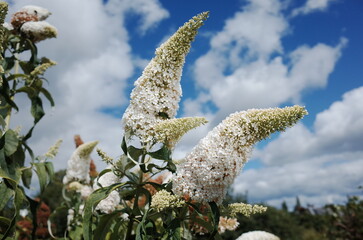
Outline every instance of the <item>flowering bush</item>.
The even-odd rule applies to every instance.
[[[17,226],[21,229],[25,226],[30,226],[22,233],[18,233],[19,237],[25,239],[35,238],[37,236],[48,236],[47,223],[44,217],[39,211],[46,209],[41,200],[34,200],[25,192],[24,188],[30,189],[31,180],[34,172],[36,173],[40,187],[40,192],[42,194],[54,173],[53,164],[50,160],[57,154],[61,140],[52,146],[47,153],[36,157],[27,142],[31,136],[36,125],[44,115],[43,102],[44,96],[54,107],[54,102],[51,95],[43,84],[46,80],[43,76],[47,69],[56,64],[48,58],[38,58],[36,42],[56,37],[57,31],[54,27],[44,21],[50,14],[49,10],[33,6],[25,7],[13,15],[10,23],[3,23],[8,9],[6,2],[0,2],[0,124],[0,210],[1,214],[0,221],[0,235],[2,240],[14,235],[16,223],[19,218],[21,208],[25,206],[30,209],[32,219],[18,222]],[[12,112],[19,109],[15,101],[15,96],[19,94],[26,94],[30,102],[30,112],[33,119],[33,126],[22,135],[20,128],[11,128],[11,120]],[[4,209],[10,210],[3,216]],[[29,155],[31,161],[25,161]],[[30,56],[30,59],[23,59]]]
[[[209,13],[205,12],[192,18],[155,51],[155,55],[136,82],[132,92],[130,104],[123,115],[122,122],[125,134],[121,143],[122,155],[116,158],[111,157],[101,150],[97,149],[98,154],[109,166],[97,175],[89,173],[90,157],[98,142],[94,141],[80,144],[68,161],[67,172],[63,180],[65,187],[64,197],[68,208],[68,225],[66,236],[72,239],[186,239],[200,238],[220,239],[220,233],[237,228],[239,224],[235,217],[239,214],[247,216],[265,211],[263,206],[238,203],[222,206],[227,190],[248,160],[254,144],[268,137],[276,131],[282,131],[298,122],[307,112],[302,106],[268,109],[254,109],[233,113],[207,134],[181,162],[177,163],[171,158],[174,147],[185,133],[207,122],[203,117],[176,118],[182,92],[180,82],[185,58],[199,29],[207,18]],[[21,65],[25,74],[9,74],[9,64],[4,64],[2,92],[8,93],[4,97],[6,109],[17,108],[10,93],[26,92],[31,100],[35,125],[43,115],[40,92],[53,103],[50,94],[39,84],[33,84],[42,80],[39,76],[54,63],[49,60],[40,60],[36,57],[35,42],[56,36],[56,29],[43,21],[50,14],[46,10],[32,6],[23,9],[12,17],[12,28],[2,28],[3,46],[13,45],[14,61],[18,61],[16,55],[19,51],[32,50],[32,59]],[[16,159],[14,155],[21,144],[31,153],[25,141],[31,136],[32,128],[25,137],[19,138],[14,131],[7,130],[8,123],[4,122],[2,135],[6,141],[18,139],[16,143],[8,142],[1,153],[7,158],[1,161],[2,167],[6,165],[5,160]],[[43,160],[54,155],[52,151],[32,164],[36,169],[42,188],[51,176],[52,170],[50,162]],[[15,192],[14,205],[19,212],[18,198],[24,193],[18,185],[21,178],[2,174],[2,189],[10,179],[13,183],[11,191]],[[24,87],[10,91],[8,83],[13,79],[16,87],[19,79],[24,79]],[[27,173],[21,168],[18,175],[23,174],[25,180],[24,185],[28,187]],[[6,43],[9,38],[18,40]],[[14,224],[9,224],[9,233]],[[10,235],[7,230],[5,237]],[[10,58],[4,58],[3,62]],[[9,112],[4,118],[8,118]]]

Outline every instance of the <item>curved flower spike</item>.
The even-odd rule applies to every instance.
[[[226,194],[228,188],[249,158],[254,144],[261,140],[266,138],[276,131],[282,131],[293,125],[308,112],[302,107],[298,106],[293,107],[266,109],[253,109],[232,114],[223,121],[203,138],[187,157],[183,163],[177,170],[176,176],[173,179],[173,192],[181,196],[187,195],[193,200],[200,202],[214,202],[221,204]]]
[[[156,139],[161,142],[167,144],[168,148],[172,149],[184,134],[193,129],[207,123],[208,121],[203,117],[186,117],[184,118],[180,118],[170,119],[163,121],[159,123],[155,126]]]
[[[21,26],[20,31],[25,34],[28,38],[34,42],[38,42],[49,38],[53,38],[57,37],[57,29],[53,26],[47,22],[43,21],[39,21],[41,22],[26,22]]]
[[[140,138],[141,142],[146,143],[152,142],[155,136],[154,125],[166,119],[174,118],[179,107],[179,103],[182,92],[180,82],[183,66],[185,61],[185,57],[190,50],[191,44],[195,37],[199,28],[203,25],[203,22],[207,17],[209,13],[205,12],[196,16],[180,27],[176,33],[172,36],[155,51],[155,56],[146,67],[142,74],[135,83],[135,87],[132,92],[130,104],[123,115],[122,122],[126,131],[130,131],[135,135]]]
[[[68,161],[68,165],[67,169],[66,174],[63,179],[63,183],[66,184],[74,180],[80,181],[84,181],[85,183],[89,183],[90,179],[89,172],[89,168],[91,160],[90,156],[93,150],[98,143],[98,141],[93,141],[91,142],[85,143],[79,146],[73,153],[71,157]]]
[[[12,26],[16,29],[19,29],[24,23],[32,21],[34,22],[46,20],[45,19],[52,14],[46,9],[38,6],[28,5],[30,6],[25,6],[17,12],[13,14],[11,21]]]

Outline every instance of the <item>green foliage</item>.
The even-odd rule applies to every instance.
[[[31,212],[35,213],[39,204],[33,204],[33,200],[25,193],[24,188],[30,188],[33,171],[35,171],[38,177],[40,185],[40,191],[43,192],[54,174],[53,165],[45,159],[34,158],[33,152],[27,143],[35,126],[45,114],[42,101],[43,95],[50,103],[53,107],[54,103],[50,93],[42,86],[45,79],[43,76],[45,69],[39,70],[44,64],[55,65],[50,60],[45,58],[39,59],[37,47],[34,42],[18,32],[6,30],[3,26],[3,22],[0,23],[1,37],[0,75],[1,80],[0,89],[0,191],[2,198],[0,202],[0,210],[2,214],[0,230],[2,239],[10,238],[15,236],[15,224],[19,217],[19,210],[27,205]],[[19,111],[19,107],[16,103],[16,95],[25,93],[31,104],[30,114],[34,120],[33,126],[22,136],[18,130],[11,129],[11,116],[13,111]],[[1,11],[1,19],[4,19],[6,11]],[[32,160],[25,161],[27,157],[27,152]],[[36,227],[36,222],[34,221],[33,238]],[[22,56],[30,56],[29,59],[23,60]],[[30,165],[26,166],[25,162],[30,162]],[[4,6],[5,2],[1,2],[1,6]],[[36,220],[35,214],[32,219]]]
[[[356,240],[363,239],[363,200],[356,196],[352,196],[348,198],[346,205],[327,205],[326,207],[331,213],[329,216],[329,222],[332,227],[329,229],[328,233],[329,239],[336,239],[338,240],[343,239]]]

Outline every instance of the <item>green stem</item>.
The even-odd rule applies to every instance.
[[[126,239],[131,239],[131,236],[134,223],[136,217],[133,212],[130,215],[129,219],[130,219],[128,226],[126,235]],[[144,149],[140,162],[140,164],[144,164],[146,156],[146,152],[147,152],[145,147],[143,147],[143,151]],[[134,199],[134,203],[133,208],[134,209],[138,207],[138,195],[136,194]],[[139,184],[141,185],[143,182],[143,173],[140,168],[139,177]]]

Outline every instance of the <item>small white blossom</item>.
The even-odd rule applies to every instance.
[[[254,144],[259,141],[266,138],[271,134],[277,131],[281,131],[293,125],[307,113],[303,107],[297,106],[292,107],[269,109],[253,109],[232,114],[210,132],[198,144],[186,157],[184,162],[178,167],[177,172],[173,179],[173,192],[180,196],[187,196],[194,200],[201,202],[214,202],[221,204],[226,194],[228,188],[233,182],[235,178],[249,158]]]
[[[155,56],[146,67],[141,76],[135,83],[135,87],[132,92],[130,104],[123,116],[122,120],[125,130],[131,132],[140,138],[141,142],[146,143],[152,142],[155,134],[154,129],[154,125],[166,119],[174,118],[179,107],[179,103],[182,92],[180,84],[181,76],[186,54],[190,51],[191,43],[195,37],[199,28],[207,17],[209,13],[203,13],[198,15],[186,23],[172,36],[155,51]]]
[[[30,212],[26,209],[21,209],[19,212],[20,216],[22,216],[24,219],[29,213]]]
[[[251,231],[243,234],[235,240],[279,240],[281,239],[273,234],[263,231]]]
[[[91,153],[96,145],[98,144],[98,141],[95,141],[91,142],[85,143],[79,146],[74,152],[71,157],[68,161],[68,165],[65,177],[63,179],[63,183],[66,184],[74,180],[83,181],[87,183],[89,183],[90,179],[89,172],[91,158],[90,157]]]
[[[232,218],[224,217],[221,216],[219,220],[218,231],[220,234],[225,232],[226,230],[231,231],[232,231],[236,230],[239,225],[239,223],[236,218]]]
[[[95,210],[99,210],[104,213],[110,213],[115,210],[115,209],[120,203],[120,197],[119,193],[115,190],[110,193],[108,197],[100,201]],[[100,188],[99,184],[103,187],[107,187],[113,184],[120,182],[120,179],[111,171],[104,174],[98,179],[98,183],[96,182],[95,182],[93,187],[95,191],[96,190]]]

